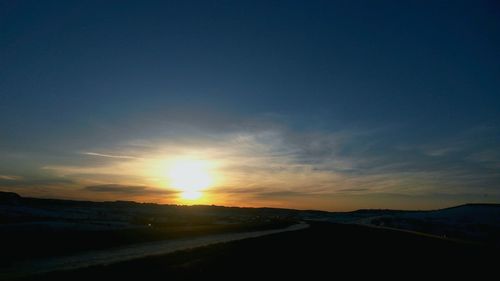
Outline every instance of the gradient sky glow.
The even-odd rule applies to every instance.
[[[132,200],[163,203],[192,203],[333,210],[372,208],[428,209],[472,202],[500,202],[500,5],[498,1],[124,1],[0,1],[0,190],[16,192],[25,196],[99,200]],[[191,202],[180,199],[180,192],[169,180],[169,166],[183,158],[209,163],[213,181],[199,200]]]

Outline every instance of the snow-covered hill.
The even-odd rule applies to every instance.
[[[471,241],[479,241],[500,246],[500,204],[468,204],[439,210],[429,211],[403,212],[395,213],[380,214],[376,216],[364,218],[358,222],[365,224],[408,230],[437,235],[443,237],[459,239]]]

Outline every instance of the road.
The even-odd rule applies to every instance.
[[[33,260],[11,265],[9,268],[0,268],[0,280],[8,280],[61,270],[68,270],[87,267],[97,265],[104,265],[109,264],[156,255],[162,255],[178,251],[227,242],[263,236],[277,233],[300,230],[310,227],[307,223],[300,223],[281,229],[236,233],[221,234],[198,237],[194,238],[162,241],[137,244],[111,249],[99,251],[92,251],[74,255],[44,259]]]

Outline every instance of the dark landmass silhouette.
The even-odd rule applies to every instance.
[[[235,279],[263,279],[270,276],[293,278],[301,275],[316,279],[326,275],[348,274],[355,276],[382,274],[386,276],[406,278],[395,273],[402,270],[409,276],[463,276],[468,273],[474,279],[495,269],[494,263],[500,243],[500,204],[469,204],[433,211],[367,210],[349,212],[334,212],[264,208],[247,208],[212,206],[184,206],[129,202],[125,201],[99,202],[28,198],[22,197],[14,193],[0,192],[0,245],[2,249],[0,272],[15,268],[17,264],[32,260],[42,260],[56,257],[60,258],[77,253],[92,251],[109,251],[117,247],[162,241],[171,241],[229,233],[239,233],[283,228],[305,221],[311,226],[306,229],[202,247],[168,254],[73,270],[32,276],[21,276],[28,280],[84,280],[108,278],[127,280],[166,278],[170,280],[192,280],[202,278]]]
[[[356,225],[315,222],[309,229],[214,245],[175,253],[163,256],[155,256],[109,265],[91,267],[72,271],[58,272],[29,278],[24,280],[153,280],[157,279],[178,280],[266,280],[270,278],[289,279],[323,280],[325,279],[373,277],[388,279],[425,278],[473,278],[481,280],[496,271],[496,261],[497,252],[487,248],[409,233]]]

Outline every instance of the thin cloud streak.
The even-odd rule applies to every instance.
[[[99,153],[91,152],[84,152],[81,154],[85,155],[94,156],[110,158],[127,159],[140,159],[140,158],[132,156],[120,155],[115,155]]]
[[[133,195],[139,194],[143,195],[156,194],[166,194],[164,195],[173,194],[178,194],[178,191],[163,189],[159,189],[146,186],[123,185],[121,184],[102,184],[98,185],[85,186],[87,187],[83,188],[87,191],[95,192],[116,193],[130,194]]]
[[[191,153],[211,161],[219,162],[220,170],[225,179],[220,185],[229,193],[232,187],[238,193],[246,189],[265,188],[267,192],[283,192],[287,190],[299,191],[308,194],[324,193],[329,194],[355,189],[357,193],[386,192],[409,194],[424,194],[437,187],[443,191],[461,193],[472,185],[477,190],[488,190],[488,186],[498,180],[498,175],[487,172],[479,172],[454,158],[445,160],[450,163],[444,166],[442,160],[432,155],[417,153],[413,150],[398,150],[396,145],[390,146],[378,144],[376,140],[380,132],[372,129],[365,131],[344,131],[329,133],[316,132],[308,133],[291,132],[285,126],[268,128],[265,127],[250,131],[235,131],[210,133],[204,132],[192,137],[190,142],[185,142],[183,138],[156,139],[130,141],[134,144],[130,149],[126,144],[114,147],[117,154],[103,154],[90,152],[95,155],[120,159],[125,158],[131,160],[126,162],[118,162],[96,167],[58,166],[47,167],[68,176],[81,174],[119,177],[141,172],[143,177],[154,168],[154,161],[161,163],[162,157],[167,158],[180,154]],[[144,157],[121,156],[133,149],[134,154],[142,155],[137,143],[143,143]],[[163,175],[157,174],[148,176],[154,178]]]
[[[0,180],[6,180],[13,181],[22,179],[22,177],[10,175],[0,175]]]
[[[385,130],[367,129],[331,131],[294,131],[284,126],[273,125],[239,129],[231,128],[224,131],[201,128],[186,135],[172,133],[171,137],[164,137],[124,140],[118,143],[110,143],[105,146],[87,148],[85,155],[107,158],[107,161],[86,159],[79,164],[77,160],[67,164],[45,165],[42,169],[58,177],[73,179],[81,184],[81,190],[95,196],[97,192],[125,196],[142,196],[174,198],[160,192],[141,191],[138,187],[147,186],[155,190],[170,189],[167,175],[168,163],[179,157],[194,157],[214,163],[214,172],[219,178],[205,193],[214,197],[215,204],[249,204],[253,206],[286,206],[286,202],[296,201],[302,198],[310,204],[314,204],[315,200],[338,198],[347,202],[351,197],[355,200],[392,194],[414,198],[431,197],[437,192],[458,198],[462,195],[464,203],[475,196],[486,194],[492,198],[500,198],[500,192],[496,187],[500,181],[500,173],[479,167],[495,163],[496,155],[489,152],[496,147],[468,145],[470,138],[476,142],[481,136],[459,136],[463,148],[443,153],[427,153],[422,148],[440,149],[441,141],[434,143],[402,144],[397,142],[387,143],[384,139]],[[97,153],[91,151],[102,151],[106,153]]]

